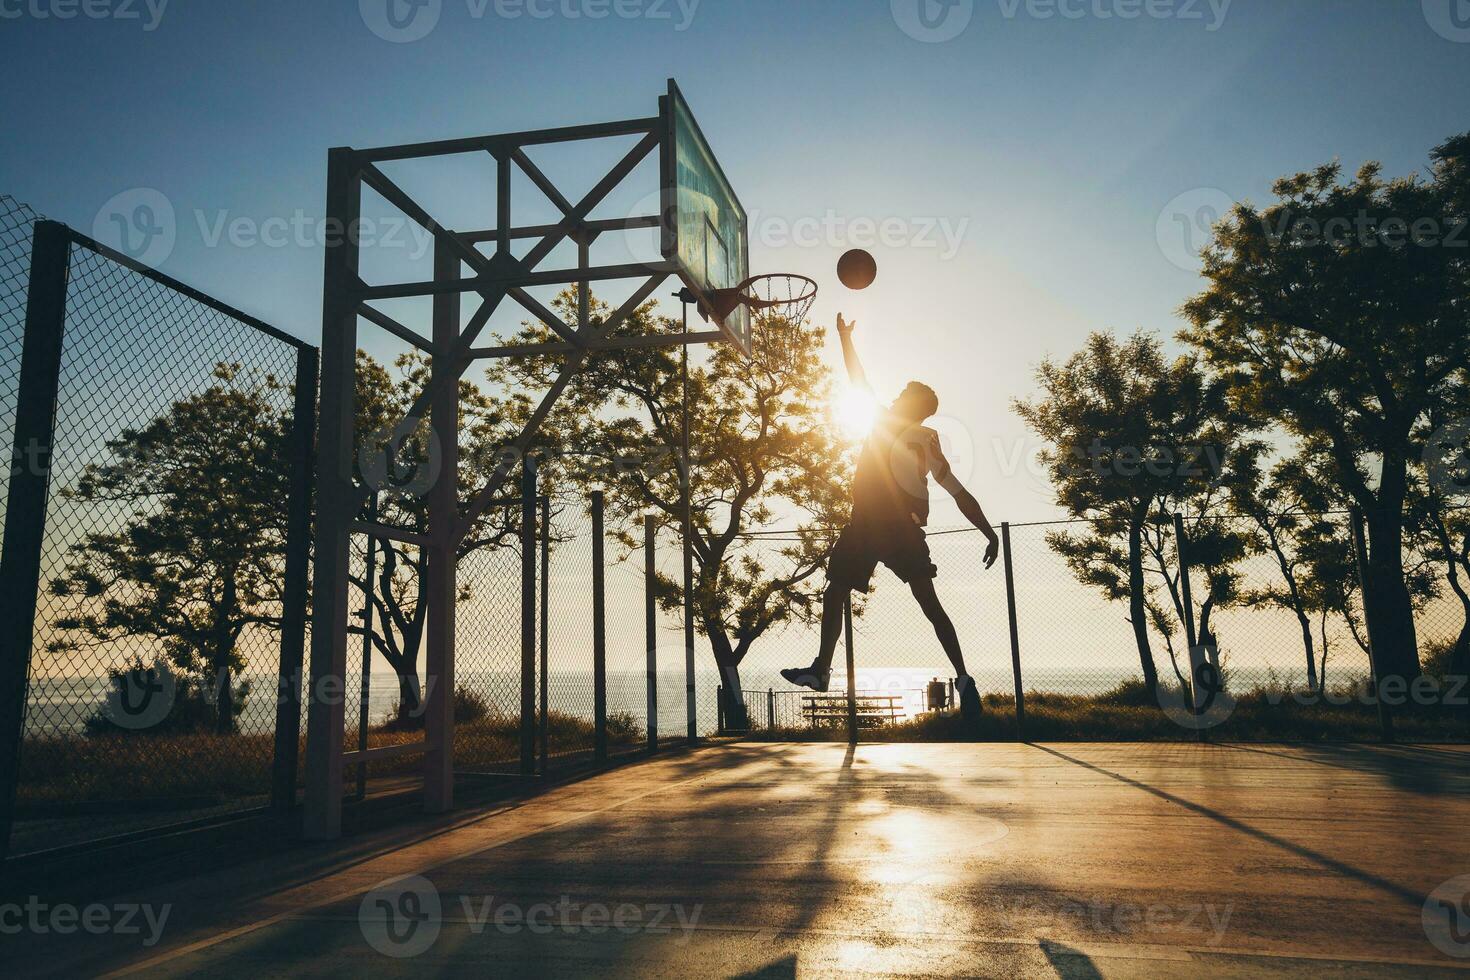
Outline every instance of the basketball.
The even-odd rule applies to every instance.
[[[843,285],[851,289],[858,290],[865,289],[874,282],[877,274],[877,266],[874,257],[864,249],[853,249],[844,253],[838,261],[837,270],[838,276]]]

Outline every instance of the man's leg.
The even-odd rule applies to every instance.
[[[910,582],[910,587],[921,608],[931,623],[946,654],[955,669],[957,678],[968,677],[956,631],[952,622],[936,594],[933,578],[917,578]]]
[[[917,577],[910,582],[910,588],[935,630],[937,636],[956,673],[956,687],[959,698],[962,715],[969,724],[979,725],[983,710],[974,681],[967,674],[955,628],[939,600],[935,591],[933,578],[927,577]]]
[[[813,666],[824,672],[829,671],[843,626],[845,608],[848,590],[838,584],[829,582],[823,598],[819,651]]]
[[[849,591],[847,587],[829,581],[823,597],[820,639],[817,658],[810,667],[784,669],[780,671],[782,677],[798,686],[804,686],[820,692],[825,692],[829,686],[831,665],[837,643],[842,631],[846,601]]]

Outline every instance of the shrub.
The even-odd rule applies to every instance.
[[[85,734],[92,737],[125,735],[148,736],[211,733],[216,732],[219,716],[217,700],[212,685],[200,676],[174,673],[162,662],[146,663],[136,654],[132,661],[121,666],[108,668],[109,697],[83,721]],[[166,715],[155,723],[142,727],[120,726],[113,721],[109,702],[116,700],[126,703],[138,688],[164,674],[171,676],[174,684],[173,698]],[[251,690],[248,680],[232,686],[233,712],[238,718]]]
[[[454,721],[459,724],[476,722],[489,717],[492,712],[492,707],[489,701],[484,695],[460,684],[455,690],[453,712]]]

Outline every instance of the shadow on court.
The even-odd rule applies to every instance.
[[[72,974],[130,968],[153,975],[410,974],[793,977],[813,974],[1159,976],[1201,971],[1264,975],[1332,971],[1347,975],[1448,975],[1458,964],[1428,940],[1422,921],[1425,897],[1449,878],[1470,872],[1470,846],[1461,830],[1470,816],[1470,751],[1460,748],[1179,745],[805,744],[717,745],[640,763],[489,810],[276,858],[100,901],[168,904],[172,910],[160,942],[145,949],[135,935],[28,936],[19,957],[26,971]]]

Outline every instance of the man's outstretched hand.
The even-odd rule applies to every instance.
[[[850,335],[857,324],[855,322],[849,323],[845,321],[841,313],[837,314],[837,330],[840,336],[845,336]]]
[[[989,538],[983,561],[985,570],[991,568],[997,559],[1000,543],[999,538],[992,533]]]

